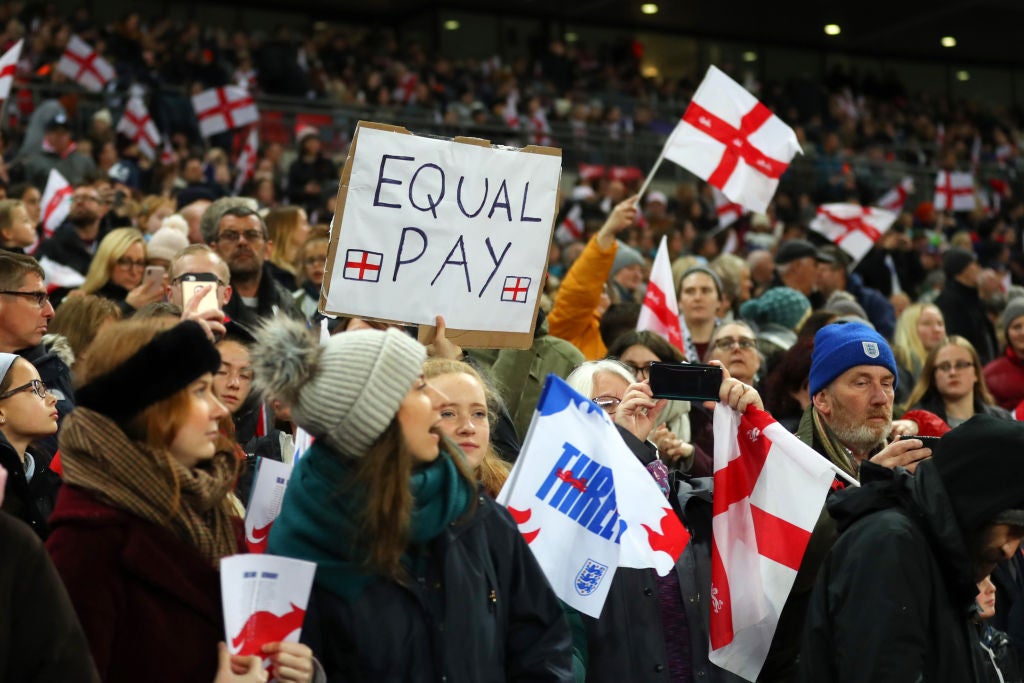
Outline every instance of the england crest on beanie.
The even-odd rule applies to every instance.
[[[897,369],[893,353],[885,339],[877,332],[866,324],[854,322],[828,324],[816,333],[809,380],[809,394],[813,396],[850,368],[862,365],[872,365],[886,368],[892,373],[894,389],[898,378]]]

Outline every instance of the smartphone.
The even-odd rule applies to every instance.
[[[710,365],[675,363],[660,363],[656,362],[651,364],[649,381],[654,398],[665,398],[675,400],[718,401],[720,388],[723,378],[722,368]]]
[[[166,271],[163,266],[146,266],[144,273],[144,282],[148,288],[162,288]]]
[[[197,308],[198,313],[219,308],[217,296],[218,277],[212,273],[185,273],[179,279],[182,290],[182,308],[186,307],[195,294],[196,290],[201,287],[210,287],[204,295]]]
[[[922,441],[924,447],[934,449],[938,444],[941,437],[933,436],[923,436],[901,435],[898,440],[915,439]]]

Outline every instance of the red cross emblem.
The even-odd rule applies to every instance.
[[[506,276],[500,299],[502,301],[520,303],[527,303],[528,294],[531,278],[516,276]]]
[[[155,149],[160,140],[154,139],[147,127],[152,120],[148,112],[138,113],[127,107],[123,115],[125,119],[135,127],[135,132],[132,138],[135,143],[143,142],[147,143],[150,147]]]
[[[859,231],[869,238],[873,242],[877,242],[882,235],[876,228],[865,221],[863,217],[871,213],[871,209],[867,207],[863,207],[863,215],[844,218],[824,208],[819,208],[819,213],[832,222],[843,227],[846,231],[834,239],[835,244],[839,244],[848,236],[852,233]]]
[[[346,252],[346,258],[342,277],[347,280],[352,280],[372,282],[379,282],[383,259],[383,253],[349,248]]]
[[[950,210],[968,210],[974,207],[969,207],[961,201],[957,201],[959,197],[973,197],[974,193],[973,185],[969,184],[963,185],[954,185],[952,172],[940,172],[939,176],[939,180],[936,187],[936,208]],[[939,200],[941,196],[942,201]]]
[[[247,95],[234,100],[230,100],[227,95],[224,88],[216,88],[215,93],[218,101],[215,105],[197,113],[198,120],[202,121],[208,118],[219,115],[223,116],[227,131],[236,127],[232,112],[236,110],[251,106],[254,104],[252,97]]]
[[[788,167],[788,163],[767,156],[751,143],[749,138],[765,124],[772,116],[771,111],[759,102],[741,120],[740,127],[736,128],[707,110],[695,102],[691,102],[682,119],[726,146],[720,162],[708,179],[709,183],[720,189],[724,187],[741,159],[767,177],[778,179]]]

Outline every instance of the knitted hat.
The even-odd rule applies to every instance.
[[[289,405],[296,424],[340,453],[352,457],[362,457],[384,432],[395,417],[402,402],[421,372],[426,355],[425,347],[399,330],[360,330],[332,336],[322,347],[302,324],[283,317],[278,317],[264,324],[256,333],[257,342],[251,351],[251,360],[258,387],[271,398],[282,400]]]
[[[1006,523],[1024,527],[1024,456],[1024,424],[1016,421],[1000,419],[981,413],[944,435],[933,449],[932,459],[921,463],[920,467],[929,461],[943,481],[961,531],[968,534],[990,523]]]
[[[634,265],[645,265],[645,261],[639,251],[620,241],[616,241],[618,246],[610,273],[610,276],[614,276],[619,271],[626,267]]]
[[[811,308],[811,304],[805,295],[794,289],[787,287],[775,287],[764,293],[761,297],[744,302],[740,307],[740,316],[761,326],[772,323],[780,325],[793,331]]]
[[[951,280],[963,272],[969,265],[977,260],[976,256],[973,251],[960,248],[954,247],[946,251],[942,259],[942,267],[947,280]]]
[[[862,365],[873,365],[887,368],[893,375],[893,385],[895,389],[898,379],[897,367],[892,351],[885,339],[868,325],[857,322],[829,324],[820,329],[816,334],[809,379],[809,393],[813,396],[850,368]]]
[[[1005,335],[1014,320],[1024,315],[1024,297],[1018,297],[1009,300],[1002,314],[1000,323]]]
[[[221,361],[219,353],[198,323],[187,320],[157,335],[133,355],[109,372],[96,378],[76,392],[76,405],[98,412],[119,423],[126,422],[154,404],[171,397],[205,374],[216,372],[220,367]]]
[[[0,353],[0,383],[4,379],[14,363],[19,357],[18,355],[9,353]]]
[[[174,227],[160,227],[152,236],[146,245],[146,256],[150,259],[158,259],[172,261],[175,255],[189,245],[188,238]]]
[[[691,267],[685,271],[679,280],[679,290],[682,291],[682,284],[692,273],[702,273],[708,275],[714,282],[718,299],[722,299],[723,286],[720,277],[713,270],[706,266],[702,265],[697,265]]]

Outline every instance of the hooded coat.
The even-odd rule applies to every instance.
[[[933,458],[918,465],[914,477],[898,468],[892,479],[842,491],[829,498],[828,507],[841,533],[818,575],[805,622],[799,667],[801,680],[810,683],[907,683],[967,683],[984,681],[977,630],[972,620],[976,612],[976,550],[985,528],[1003,511],[1024,508],[1024,460],[1019,456],[1024,444],[1024,426],[980,414],[946,435],[934,450]],[[1005,486],[992,486],[992,482],[1015,482]]]

